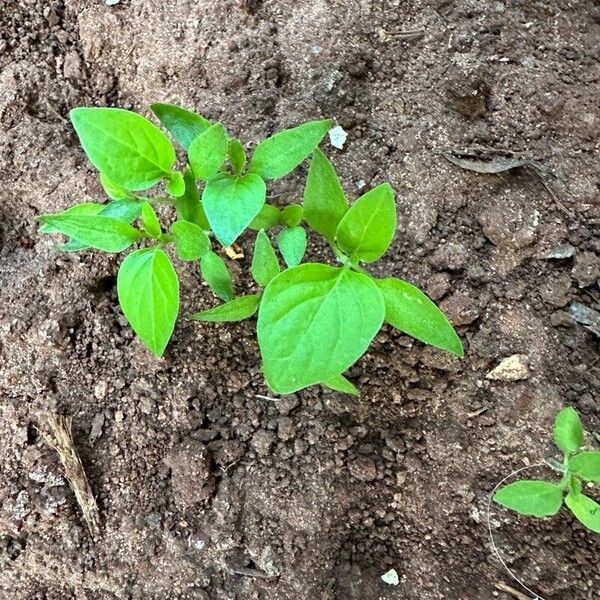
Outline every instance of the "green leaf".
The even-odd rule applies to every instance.
[[[269,386],[277,393],[290,393],[311,385],[326,381],[344,371],[364,353],[383,322],[384,304],[381,292],[369,276],[342,268],[336,268],[321,264],[309,263],[286,270],[271,281],[265,290],[259,311],[257,330],[259,344],[264,363],[263,368]]]
[[[584,432],[581,420],[574,408],[570,407],[566,407],[560,411],[556,417],[554,427],[554,441],[557,446],[563,453],[566,456],[578,449],[583,445],[584,439]]]
[[[359,395],[359,391],[347,378],[340,374],[330,378],[326,381],[321,384],[333,390],[357,396]]]
[[[107,204],[93,204],[94,209],[90,208],[88,214],[95,214],[103,216],[112,217],[122,220],[128,223],[132,223],[139,215],[141,211],[141,203],[134,200],[127,200],[123,199],[114,201]],[[74,238],[70,238],[66,243],[57,246],[61,251],[72,252],[88,249],[90,246]],[[61,214],[67,214],[70,210],[65,211]]]
[[[261,209],[259,213],[252,221],[248,227],[254,230],[269,229],[279,224],[280,220],[280,210],[276,207],[266,203]]]
[[[394,235],[396,227],[396,210],[393,190],[388,183],[380,185],[361,196],[349,209],[339,223],[336,234],[336,242],[339,248],[352,259],[367,262],[372,262],[378,260],[388,248]]]
[[[494,496],[494,500],[498,503],[521,514],[539,517],[552,516],[557,514],[562,504],[562,489],[560,485],[553,484],[539,480],[521,480],[501,488]]]
[[[233,138],[229,140],[228,149],[228,154],[230,163],[234,170],[237,175],[241,174],[245,166],[246,162],[246,154],[243,146],[239,140]]]
[[[161,356],[173,332],[179,308],[179,282],[175,271],[167,255],[158,247],[134,251],[126,257],[119,270],[117,280],[117,287],[119,302],[125,316],[135,332],[149,349],[157,356]]]
[[[291,268],[300,264],[305,253],[307,245],[307,238],[306,233],[303,227],[299,226],[289,229],[282,229],[277,236],[277,244],[287,266]]]
[[[159,238],[162,233],[161,226],[153,207],[147,202],[142,203],[141,216],[142,225],[145,232],[150,236],[154,238]]]
[[[171,168],[175,161],[175,152],[168,138],[154,125],[136,113],[116,108],[91,108],[83,107],[73,109],[70,114],[73,125],[79,137],[82,146],[94,166],[111,181],[130,190],[141,190],[148,189],[170,173]]]
[[[104,216],[117,218],[131,224],[141,213],[142,207],[142,203],[136,200],[123,199],[121,200],[116,200],[103,206],[103,209],[97,214]]]
[[[54,215],[43,215],[37,218],[43,223],[48,224],[58,231],[74,238],[86,245],[107,252],[122,252],[141,237],[141,232],[120,219],[98,215],[71,215],[62,213]]]
[[[168,182],[166,187],[166,191],[171,195],[175,197],[180,197],[184,195],[185,191],[185,182],[183,176],[179,171],[175,171],[171,176]]]
[[[210,250],[211,246],[210,240],[206,234],[200,227],[193,223],[184,220],[173,222],[172,229],[172,233],[174,234],[176,247],[179,258],[185,261],[190,261],[200,259]]]
[[[250,170],[266,179],[278,179],[288,174],[304,160],[318,145],[332,126],[332,120],[319,120],[305,123],[294,128],[282,131],[270,137],[259,143],[251,159]]]
[[[278,260],[270,241],[264,230],[260,230],[257,235],[253,255],[251,268],[252,276],[258,284],[264,287],[275,277],[280,273],[280,268]]]
[[[72,206],[59,214],[66,215],[98,215],[106,206],[102,204],[87,202],[89,203],[82,203]],[[39,232],[45,234],[58,233],[62,232],[58,228],[48,223],[43,223],[39,228]]]
[[[179,219],[188,221],[197,225],[207,232],[211,229],[202,206],[198,189],[194,176],[189,168],[184,174],[185,192],[183,196],[176,199],[176,211]]]
[[[255,314],[258,309],[260,301],[260,295],[254,294],[238,297],[224,304],[211,309],[195,313],[192,318],[200,321],[223,322],[229,322],[240,321],[248,318]]]
[[[171,104],[159,103],[151,104],[151,109],[163,125],[183,148],[187,150],[193,140],[211,126],[210,121],[195,113],[177,106]]]
[[[203,278],[215,294],[224,301],[229,301],[233,299],[233,282],[227,266],[221,257],[212,251],[208,251],[202,258],[200,262],[201,273]]]
[[[405,281],[395,278],[387,278],[375,280],[383,294],[385,302],[385,321],[405,333],[423,342],[448,351],[459,357],[463,357],[464,353],[461,341],[449,321],[440,309],[419,289]]]
[[[596,451],[585,451],[577,454],[570,459],[568,463],[568,467],[571,472],[587,481],[600,482],[600,452]]]
[[[233,176],[225,174],[219,175],[207,182],[202,195],[202,202],[209,224],[217,239],[225,246],[230,246],[258,214],[264,205],[266,194],[266,185],[262,178],[252,172],[242,176]]]
[[[226,131],[222,124],[217,123],[207,129],[192,141],[188,150],[188,157],[190,165],[194,174],[197,179],[207,180],[217,173],[224,163],[227,154],[228,144],[228,139]]]
[[[293,228],[299,225],[302,220],[303,214],[303,207],[297,204],[292,204],[285,207],[281,213],[281,222],[289,228]]]
[[[100,173],[100,182],[105,192],[112,200],[130,199],[135,197],[127,190],[124,187],[113,182],[104,174]]]
[[[565,502],[567,506],[578,520],[587,528],[596,533],[600,533],[600,504],[582,493],[576,494],[570,493],[565,497]]]
[[[348,202],[336,173],[330,161],[320,150],[315,149],[309,170],[303,197],[304,218],[311,228],[325,237],[329,242],[333,244],[338,224],[348,210]]]

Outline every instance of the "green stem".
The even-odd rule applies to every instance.
[[[175,237],[173,235],[169,234],[162,234],[158,240],[161,245],[165,245],[171,243],[175,241]]]

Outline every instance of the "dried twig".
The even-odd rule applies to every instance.
[[[511,595],[518,600],[530,600],[532,599],[528,596],[513,588],[506,584],[498,581],[495,585],[496,589],[503,591]]]
[[[404,31],[399,31],[393,32],[395,31],[388,32],[388,35],[403,40],[408,41],[418,39],[425,35],[425,30],[406,30]]]
[[[268,401],[277,402],[281,399],[277,398],[273,398],[268,396],[258,394],[258,395],[253,396],[256,398]]]
[[[501,155],[497,150],[486,148],[472,148],[461,150],[449,148],[441,151],[442,156],[454,164],[464,169],[485,174],[499,174],[517,168],[525,168],[534,174],[560,210],[572,219],[575,215],[560,200],[556,193],[545,179],[546,175],[553,175],[551,171],[543,166],[538,162],[528,158],[520,158],[513,155],[509,157]]]
[[[42,434],[44,441],[57,452],[64,469],[64,474],[73,491],[85,522],[92,537],[96,538],[99,533],[100,520],[98,507],[85,473],[84,469],[74,444],[71,429],[71,419],[57,415],[47,415],[46,419],[53,437]]]
[[[272,576],[259,570],[254,568],[238,567],[230,566],[229,569],[231,573],[237,575],[245,577],[253,578],[257,578],[270,580],[278,578],[276,576]]]
[[[559,199],[557,195],[550,185],[546,181],[543,174],[542,170],[537,166],[535,164],[531,164],[530,167],[537,177],[558,208],[565,214],[571,218],[575,217],[574,213],[567,208]]]

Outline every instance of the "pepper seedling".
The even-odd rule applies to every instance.
[[[552,482],[541,480],[520,480],[500,488],[494,496],[496,502],[523,515],[539,517],[555,516],[564,504],[585,527],[594,532],[600,533],[600,504],[583,493],[583,482],[600,483],[600,452],[584,448],[584,429],[578,413],[571,407],[566,407],[557,414],[554,426],[554,442],[561,451],[563,456],[562,463],[553,466],[563,474],[559,482]]]
[[[339,391],[356,394],[358,390],[342,373],[362,356],[385,321],[417,339],[460,356],[464,354],[461,341],[445,316],[423,292],[404,280],[392,277],[380,279],[370,275],[361,265],[375,262],[386,252],[392,241],[396,228],[395,196],[391,185],[384,183],[367,192],[350,205],[331,162],[318,148],[313,154],[304,192],[303,205],[293,210],[286,223],[285,214],[294,204],[283,210],[283,228],[275,238],[287,268],[283,271],[264,227],[257,234],[252,263],[252,274],[257,284],[265,289],[263,293],[243,296],[225,304],[196,314],[198,320],[223,321],[242,320],[258,312],[257,335],[263,362],[263,371],[269,387],[277,393],[291,393],[315,384],[321,384]],[[306,247],[306,235],[301,220],[328,241],[340,266],[312,262],[300,264]]]
[[[78,108],[71,111],[71,118],[82,145],[93,165],[100,171],[100,182],[112,201],[108,204],[82,203],[56,215],[41,215],[42,232],[67,234],[71,239],[61,248],[70,251],[93,248],[109,252],[123,252],[139,241],[143,246],[127,255],[120,266],[117,281],[118,297],[123,313],[141,340],[155,355],[162,355],[174,329],[179,309],[179,279],[164,247],[173,243],[179,260],[199,262],[202,278],[225,304],[194,314],[200,321],[237,321],[258,314],[257,333],[266,381],[276,393],[290,393],[318,383],[353,395],[359,392],[343,374],[365,351],[385,321],[421,341],[462,356],[462,343],[444,315],[425,294],[406,281],[392,277],[380,279],[370,275],[364,267],[382,257],[392,242],[396,228],[395,195],[388,183],[376,186],[350,205],[331,162],[317,147],[331,126],[330,120],[312,121],[278,133],[258,144],[249,161],[240,140],[230,138],[223,126],[182,108],[166,104],[153,104],[152,111],[187,153],[187,163],[183,171],[175,170],[175,149],[158,127],[134,112],[111,108]],[[247,228],[257,231],[251,269],[252,277],[263,292],[236,297],[233,283],[224,259],[212,249],[212,236],[223,246],[230,246]],[[288,174],[313,153],[302,202],[280,208],[266,203],[266,182]],[[308,241],[306,226],[326,238],[339,266],[303,261]],[[174,205],[178,219],[165,232],[153,206],[162,203]],[[150,197],[139,194],[163,181],[166,194]],[[277,229],[276,244],[284,269],[270,239],[269,230]]]
[[[212,250],[209,232],[224,246],[230,246],[262,211],[266,197],[266,180],[276,180],[288,174],[309,156],[331,127],[330,120],[313,121],[278,133],[258,143],[248,165],[244,148],[239,140],[230,137],[221,123],[212,123],[201,115],[170,104],[154,104],[151,108],[160,121],[187,153],[187,164],[183,172],[174,169],[176,154],[172,143],[158,127],[139,114],[116,108],[76,108],[71,111],[70,116],[82,146],[91,162],[100,172],[100,182],[112,202],[103,204],[85,202],[59,213],[39,216],[44,233],[62,233],[72,238],[60,248],[70,251],[92,248],[112,253],[125,251],[138,241],[149,246],[131,252],[120,265],[117,281],[118,297],[124,314],[137,335],[155,355],[162,355],[173,331],[179,310],[179,284],[177,274],[163,247],[174,241],[179,258],[183,260],[201,260],[201,275],[220,298],[228,300],[234,297],[230,274],[222,258]],[[172,224],[170,233],[164,233],[152,204],[170,203],[176,208],[177,220]],[[166,196],[145,197],[139,194],[161,182],[165,183]]]

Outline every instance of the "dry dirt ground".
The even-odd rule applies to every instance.
[[[436,0],[407,2],[398,0],[122,0],[112,7],[100,0],[0,0],[0,599],[44,599],[511,600],[495,583],[513,583],[492,554],[486,531],[486,502],[495,483],[513,470],[552,455],[549,432],[555,412],[566,403],[578,408],[589,430],[600,431],[600,338],[570,317],[573,301],[600,310],[600,239],[599,110],[600,6],[597,0]],[[280,128],[323,116],[334,117],[350,134],[343,152],[325,144],[352,198],[362,186],[390,180],[398,193],[399,230],[392,249],[376,272],[400,275],[425,288],[446,310],[465,341],[466,359],[458,361],[385,328],[349,375],[363,389],[359,400],[315,388],[271,402],[255,396],[266,393],[251,322],[225,326],[180,321],[164,361],[153,359],[133,336],[118,309],[115,286],[116,257],[93,253],[59,254],[50,237],[38,234],[35,215],[103,196],[96,175],[77,144],[66,113],[76,105],[114,105],[144,112],[152,101],[173,101],[217,119],[250,144]],[[591,534],[564,512],[554,520],[534,521],[494,507],[491,523],[501,554],[513,570],[546,600],[600,598],[599,536]],[[100,507],[103,532],[91,541],[56,457],[41,438],[43,412],[71,415],[75,440]],[[442,150],[476,147],[533,159],[545,169],[542,179],[528,168],[488,176],[464,170],[443,159]],[[184,315],[215,302],[191,266],[181,271]],[[484,377],[503,358],[524,354],[529,377],[512,383]],[[302,169],[277,189],[278,202],[299,199],[304,175]],[[243,290],[252,238],[243,238],[247,258],[231,266]],[[398,586],[385,584],[380,576],[393,566],[399,574]]]

